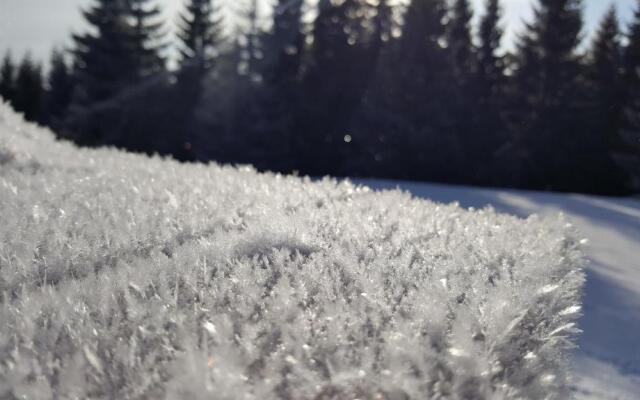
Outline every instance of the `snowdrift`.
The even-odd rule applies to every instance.
[[[553,399],[567,396],[565,354],[575,336],[583,278],[581,245],[571,225],[560,217],[520,219],[486,210],[472,210],[415,199],[400,191],[374,192],[365,187],[328,179],[321,181],[259,173],[247,168],[179,164],[173,161],[128,154],[111,149],[88,150],[55,141],[50,132],[25,123],[6,107],[0,107],[0,398],[57,399],[85,398],[260,399]]]

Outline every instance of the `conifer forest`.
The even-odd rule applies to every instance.
[[[613,7],[602,17],[596,33],[585,38],[583,0],[532,0],[535,11],[510,48],[504,46],[503,0],[486,0],[484,8],[475,10],[468,0],[320,0],[311,4],[302,0],[240,1],[232,19],[221,0],[186,0],[173,34],[155,0],[94,0],[81,11],[89,30],[73,33],[70,47],[55,49],[46,65],[28,55],[20,58],[7,51],[0,67],[0,95],[27,119],[51,128],[59,138],[85,146],[112,146],[130,151],[169,156],[184,162],[251,164],[259,170],[315,176],[366,177],[614,195],[640,192],[640,2],[630,23],[621,24]]]

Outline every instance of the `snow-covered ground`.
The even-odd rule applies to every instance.
[[[0,106],[0,398],[51,399],[102,398],[275,399],[563,399],[568,398],[566,354],[575,336],[584,276],[583,239],[564,218],[519,218],[489,210],[469,210],[415,198],[398,191],[378,193],[352,183],[255,173],[252,169],[190,164],[123,153],[113,149],[79,149],[67,143],[56,142],[50,132],[25,123],[9,110]]]
[[[583,332],[578,342],[579,346],[573,359],[574,392],[577,399],[628,400],[640,400],[640,198],[614,198],[507,190],[496,190],[428,184],[364,180],[360,182],[376,189],[390,189],[398,187],[420,197],[446,203],[459,202],[462,207],[482,208],[489,205],[500,211],[524,217],[535,213],[545,215],[563,212],[590,241],[587,252],[590,259],[587,274],[584,302],[584,314],[579,323]]]
[[[465,398],[546,398],[562,392],[562,382],[556,387],[553,373],[562,375],[562,351],[578,309],[575,296],[582,280],[576,269],[580,254],[573,230],[555,216],[562,211],[590,242],[580,344],[573,357],[573,394],[579,399],[640,400],[640,200],[377,181],[358,181],[375,189],[404,189],[417,197],[479,209],[491,205],[496,211],[526,217],[534,213],[552,216],[522,220],[489,211],[466,210],[414,199],[397,192],[378,194],[367,189],[329,180],[320,182],[213,166],[186,165],[108,150],[81,150],[54,141],[50,133],[28,124],[0,105],[0,399],[8,392],[29,398],[82,398],[86,390],[100,397],[128,398],[147,393],[205,399],[211,389],[221,398],[235,398],[243,390],[246,398],[328,398],[385,394],[389,398],[428,393],[456,393]],[[392,298],[401,306],[388,308]]]

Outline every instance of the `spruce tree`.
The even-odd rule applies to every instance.
[[[472,10],[468,0],[455,0],[451,12],[451,19],[448,26],[448,32],[447,36],[448,48],[452,58],[453,76],[457,83],[463,85],[471,78],[471,74],[475,66],[473,57],[475,49],[472,42],[471,23],[473,16]]]
[[[93,32],[73,36],[75,46],[73,50],[74,56],[74,73],[78,83],[79,95],[75,102],[84,105],[90,105],[110,99],[129,86],[137,82],[139,75],[136,58],[131,40],[134,33],[129,21],[130,15],[127,0],[97,0],[89,9],[83,11],[84,18],[92,28]]]
[[[619,149],[637,168],[629,168],[629,171],[635,183],[635,189],[640,188],[640,169],[636,166],[640,165],[640,49],[640,0],[636,7],[633,19],[628,28],[627,43],[623,51],[624,77],[623,82],[625,90],[624,93],[624,109],[621,134],[622,139]]]
[[[294,168],[293,141],[295,116],[299,108],[298,104],[302,97],[300,81],[300,76],[304,46],[304,36],[302,23],[303,9],[303,1],[277,0],[272,10],[272,27],[264,36],[263,42],[264,50],[264,58],[261,71],[264,83],[259,94],[259,106],[264,115],[263,135],[265,139],[261,145],[269,153],[269,159],[265,161],[275,170],[289,172]]]
[[[9,52],[7,52],[4,57],[0,69],[0,97],[5,101],[11,104],[13,102],[15,91],[15,67],[13,61]]]
[[[346,144],[348,149],[345,169],[350,175],[355,176],[401,177],[399,169],[402,165],[398,161],[397,153],[399,149],[397,142],[391,145],[389,138],[398,138],[397,126],[393,123],[401,118],[401,114],[395,114],[392,110],[399,106],[396,102],[397,96],[395,83],[398,73],[398,62],[399,54],[397,50],[399,26],[395,17],[397,9],[387,0],[379,0],[374,8],[367,9],[375,15],[370,21],[372,35],[368,62],[373,68],[350,129],[348,133],[351,138],[351,142]]]
[[[476,168],[478,183],[496,185],[507,183],[504,174],[504,167],[499,161],[502,157],[509,138],[506,134],[504,123],[504,108],[508,105],[505,101],[506,78],[504,73],[505,65],[505,57],[499,54],[503,33],[500,23],[502,14],[500,0],[485,0],[485,12],[481,18],[478,32],[479,44],[476,55],[476,68],[473,85],[475,105],[474,117],[476,126],[472,129],[476,138],[474,145],[477,151],[478,161]]]
[[[576,51],[581,39],[582,23],[582,0],[539,0],[539,6],[534,9],[534,22],[527,25],[527,30],[519,45],[519,63],[517,73],[519,81],[533,81],[535,90],[531,97],[532,105],[551,108],[566,104],[573,94],[577,80],[580,78],[580,57]],[[529,62],[538,65],[537,71],[527,69]]]
[[[411,0],[405,13],[402,35],[399,41],[396,59],[400,60],[396,69],[397,77],[392,91],[397,97],[390,106],[390,111],[398,120],[396,131],[402,136],[398,139],[401,168],[409,173],[405,178],[444,181],[455,179],[457,172],[455,166],[460,163],[452,158],[458,151],[455,137],[452,133],[452,123],[450,111],[451,86],[450,77],[451,66],[446,47],[446,27],[444,23],[447,13],[446,2],[442,0]]]
[[[515,91],[510,102],[512,110],[512,129],[520,138],[519,148],[528,155],[526,160],[513,160],[520,163],[524,162],[521,183],[540,189],[569,190],[583,190],[593,184],[583,167],[594,150],[580,133],[585,132],[584,119],[579,117],[584,111],[584,95],[581,84],[582,72],[580,56],[576,53],[581,40],[582,20],[582,0],[539,0],[539,4],[534,9],[534,21],[528,25],[518,45],[515,75]]]
[[[11,53],[7,52],[4,57],[2,61],[2,65],[0,68],[0,97],[5,101],[10,104],[13,102],[13,98],[15,94],[15,66],[11,57]]]
[[[238,30],[241,41],[239,42],[241,50],[240,53],[240,60],[239,71],[241,75],[248,77],[250,81],[255,84],[261,82],[263,78],[261,74],[264,54],[263,45],[264,30],[260,21],[261,17],[259,11],[258,0],[246,0],[245,6],[240,12],[240,19],[245,23]]]
[[[374,40],[378,41],[382,44],[390,41],[392,37],[392,31],[394,27],[393,12],[393,7],[389,0],[379,0],[375,9],[374,26]]]
[[[303,137],[298,138],[299,166],[305,173],[318,174],[332,173],[337,174],[344,174],[344,161],[349,158],[353,147],[358,145],[349,131],[355,113],[360,105],[376,66],[377,55],[380,50],[379,34],[376,30],[375,19],[370,18],[371,10],[375,11],[375,5],[362,0],[347,0],[340,2],[321,0],[318,4],[318,15],[313,25],[313,44],[309,51],[309,64],[303,82],[305,92],[314,94],[313,98],[305,102],[299,116],[297,132],[309,132]]]
[[[402,35],[400,42],[402,54],[408,58],[402,63],[415,72],[414,76],[417,80],[416,84],[421,84],[428,76],[427,72],[440,73],[437,67],[444,66],[446,57],[443,44],[445,37],[446,28],[443,21],[447,13],[446,4],[443,0],[412,0],[409,4],[405,14]]]
[[[74,87],[71,71],[65,59],[65,54],[59,50],[54,50],[51,57],[49,74],[47,80],[47,90],[45,94],[44,101],[43,115],[41,119],[42,122],[57,131],[62,128],[60,125],[65,116],[72,98]]]
[[[257,0],[245,0],[239,11],[235,47],[230,55],[230,59],[235,65],[231,79],[232,93],[228,93],[232,100],[231,110],[232,116],[231,124],[233,133],[228,136],[235,152],[241,162],[252,164],[261,170],[270,166],[268,160],[272,158],[272,148],[274,144],[271,137],[267,134],[269,127],[268,113],[263,106],[267,98],[263,73],[266,61],[264,57],[265,33],[264,21]]]
[[[153,7],[150,0],[95,0],[96,4],[82,13],[94,32],[74,36],[75,47],[73,51],[75,58],[75,70],[80,88],[85,97],[83,100],[89,104],[109,99],[122,91],[163,70],[164,62],[159,53],[165,45],[160,42],[162,35],[162,24],[157,21],[160,11],[157,7]]]
[[[625,99],[629,107],[629,111],[633,111],[634,103],[640,100],[640,0],[634,13],[634,17],[628,29],[627,44],[623,50],[624,84],[626,90]],[[635,124],[631,123],[628,127],[635,128]],[[627,121],[628,125],[631,121]],[[640,129],[640,125],[636,128]]]
[[[26,121],[37,121],[40,115],[43,90],[41,66],[33,61],[28,53],[20,63],[15,82],[15,92],[13,105],[16,111],[23,113]]]
[[[77,86],[66,124],[76,140],[83,144],[96,144],[105,143],[125,145],[121,139],[136,140],[131,132],[121,131],[128,129],[125,124],[118,121],[131,121],[142,118],[144,113],[134,117],[131,113],[147,112],[151,107],[141,109],[145,94],[155,88],[156,82],[151,79],[164,71],[164,59],[159,55],[164,45],[161,41],[162,35],[162,24],[158,21],[159,9],[153,5],[153,0],[94,0],[94,4],[82,14],[92,29],[85,34],[73,36],[74,42],[74,79]],[[144,136],[143,132],[135,132],[136,137]],[[139,103],[135,108],[133,102]]]
[[[629,26],[627,35],[628,43],[623,52],[623,58],[625,73],[625,84],[640,85],[640,72],[637,67],[640,67],[640,1],[638,1],[637,7],[634,13],[633,19]]]
[[[178,37],[180,41],[179,51],[180,53],[180,69],[189,69],[190,73],[201,73],[214,67],[214,64],[221,51],[220,47],[223,39],[223,18],[221,14],[221,10],[217,0],[189,0],[186,6],[186,13],[180,14]]]
[[[622,80],[623,76],[622,71],[623,67],[621,37],[618,20],[615,7],[613,5],[608,11],[602,21],[592,45],[589,76],[593,98],[593,109],[589,116],[593,121],[594,135],[602,135],[599,139],[603,147],[610,148],[618,143],[623,112],[624,88]]]
[[[500,0],[486,0],[485,5],[485,13],[481,18],[479,30],[479,46],[477,52],[477,86],[481,102],[486,102],[495,96],[500,94],[500,89],[501,85],[504,81],[504,57],[500,56],[499,52],[503,35],[503,30],[500,25],[502,14]]]
[[[468,0],[457,0],[452,4],[451,17],[447,28],[447,50],[449,54],[451,67],[449,80],[450,84],[450,95],[446,97],[450,103],[448,111],[452,115],[448,118],[452,121],[452,133],[459,145],[458,154],[455,158],[461,162],[457,169],[470,180],[478,179],[477,175],[483,159],[480,146],[485,139],[478,136],[477,129],[477,121],[475,96],[473,82],[475,66],[474,57],[475,49],[472,42],[471,23],[473,14]],[[458,118],[464,114],[467,118]]]
[[[164,72],[166,67],[166,62],[162,54],[168,45],[165,41],[166,32],[162,18],[162,11],[155,0],[128,0],[128,12],[133,18],[133,31],[130,39],[133,52],[136,59],[135,69],[137,69],[138,79],[144,79]]]
[[[272,27],[265,40],[265,53],[266,65],[264,70],[265,80],[276,83],[298,79],[297,78],[300,71],[304,41],[304,36],[302,24],[302,11],[303,1],[277,0],[272,11],[273,19]]]
[[[399,49],[402,62],[399,66],[402,72],[398,80],[404,84],[400,93],[403,93],[407,103],[415,105],[408,112],[412,115],[421,115],[419,111],[430,98],[439,97],[445,93],[440,91],[445,88],[440,83],[448,69],[448,62],[443,44],[445,37],[445,27],[443,21],[447,12],[445,2],[440,0],[412,0],[409,5],[405,15],[402,36],[399,45]]]
[[[177,141],[174,145],[174,155],[180,160],[192,160],[196,158],[194,150],[201,124],[197,117],[196,111],[202,99],[206,77],[216,70],[223,43],[223,19],[218,0],[189,0],[186,5],[186,11],[179,16],[179,30],[177,34],[179,41],[179,69],[177,73],[176,97],[180,101],[171,108],[174,116],[174,134]]]

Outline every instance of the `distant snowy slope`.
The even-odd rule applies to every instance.
[[[362,181],[372,187],[379,189],[390,189],[398,187],[420,197],[446,203],[457,202],[463,207],[483,208],[490,205],[499,211],[526,217],[535,213],[542,215],[555,215],[562,211],[589,241],[586,249],[590,262],[587,266],[587,277],[584,300],[584,314],[578,325],[583,331],[578,342],[579,346],[572,364],[573,372],[576,378],[574,385],[577,398],[599,400],[640,400],[640,198],[612,198],[593,196],[477,188],[402,182],[376,181]]]
[[[319,182],[212,165],[188,165],[109,150],[83,150],[54,140],[49,132],[24,123],[8,109],[0,107],[0,398],[57,399],[93,398],[250,399],[337,399],[370,398],[395,399],[565,399],[567,394],[565,356],[575,334],[583,279],[581,239],[563,218],[517,218],[487,210],[473,211],[414,198],[397,190],[378,194],[369,189],[327,179]]]

